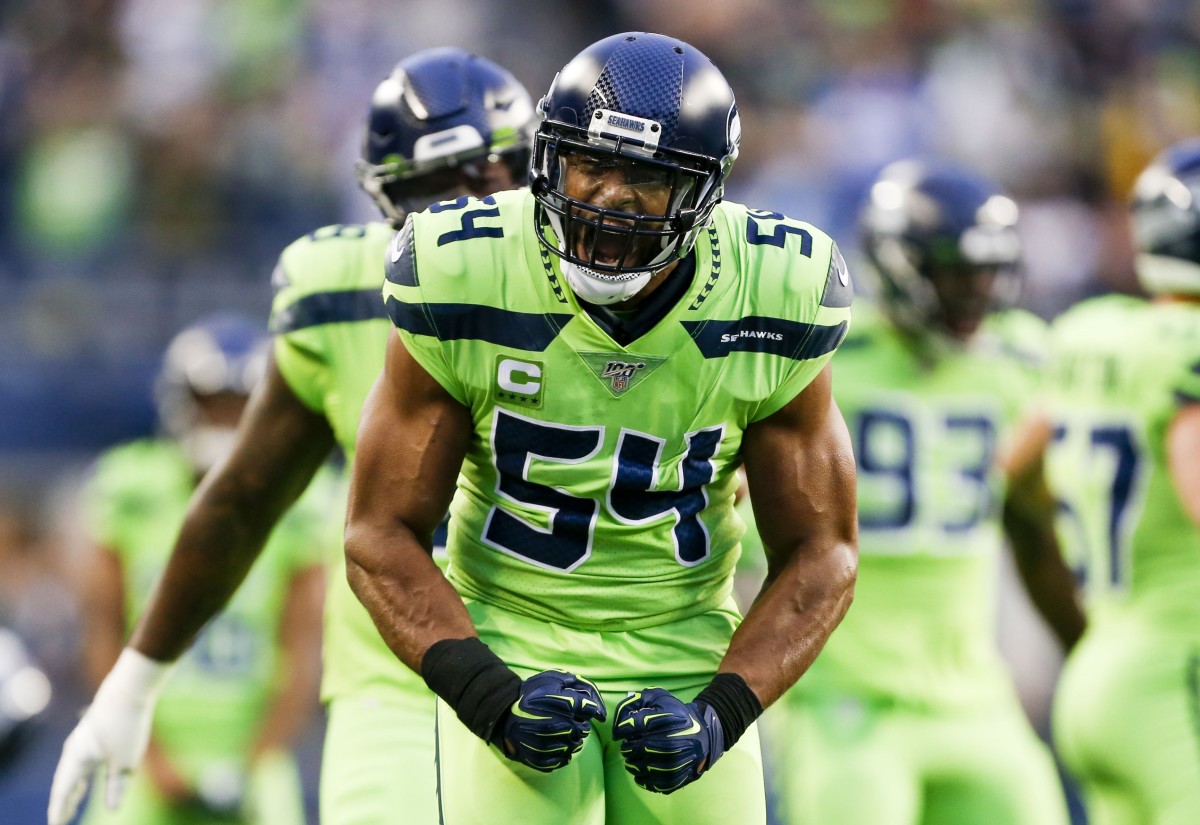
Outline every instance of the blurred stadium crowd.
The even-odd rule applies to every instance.
[[[961,160],[999,181],[1016,197],[1027,251],[1024,305],[1048,319],[1086,295],[1135,289],[1125,224],[1125,200],[1134,176],[1163,145],[1200,131],[1200,6],[1190,0],[672,0],[595,0],[585,5],[523,0],[9,0],[0,3],[0,389],[0,624],[20,632],[61,691],[55,707],[79,707],[77,611],[71,592],[70,480],[100,449],[155,428],[151,387],[166,341],[183,326],[210,311],[232,307],[266,319],[273,262],[284,245],[316,226],[370,220],[376,212],[350,175],[370,91],[402,55],[434,45],[459,45],[498,61],[538,95],[578,48],[607,33],[636,29],[668,33],[696,45],[721,67],[738,95],[746,138],[727,193],[731,199],[784,212],[826,229],[848,253],[854,251],[853,221],[870,179],[887,163],[903,156],[937,154]],[[27,779],[51,771],[64,721],[34,755],[21,783],[0,766],[0,799],[31,797],[40,812],[47,786]]]

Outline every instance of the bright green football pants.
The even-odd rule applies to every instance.
[[[438,821],[434,748],[434,695],[427,691],[403,691],[396,689],[369,696],[336,697],[329,704],[320,786],[320,825],[436,825]]]
[[[712,768],[693,783],[667,796],[640,789],[625,768],[618,743],[611,738],[612,713],[625,693],[603,693],[609,713],[608,721],[594,725],[582,751],[564,768],[545,774],[511,761],[467,730],[445,703],[438,701],[438,780],[442,822],[446,825],[489,825],[518,822],[522,825],[656,825],[761,825],[766,822],[765,795],[757,729],[754,725]],[[691,701],[698,689],[679,697]]]
[[[1098,616],[1064,667],[1054,703],[1054,738],[1066,767],[1080,782],[1091,825],[1192,825],[1200,821],[1200,622],[1181,622],[1176,629],[1128,614],[1107,622]]]
[[[784,825],[1067,825],[1068,815],[1059,778],[1048,748],[1037,738],[1019,707],[1002,708],[990,713],[931,713],[896,707],[873,707],[848,699],[799,699],[785,696],[763,719],[769,788]]]

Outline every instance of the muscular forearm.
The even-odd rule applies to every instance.
[[[778,576],[768,580],[732,639],[718,672],[738,673],[753,691],[765,709],[799,679],[812,663],[848,609],[852,600],[857,568],[857,552],[853,543],[838,542],[821,551],[797,551]]]
[[[463,602],[432,559],[432,535],[450,506],[458,474],[472,437],[473,425],[470,410],[455,400],[407,353],[399,337],[391,339],[384,369],[364,404],[348,506],[345,539],[348,583],[372,617],[383,639],[402,662],[419,673],[425,652],[437,641],[473,637],[477,634]]]
[[[351,587],[367,609],[386,643],[402,662],[419,673],[423,655],[433,643],[441,640],[477,636],[476,630],[461,598],[444,576],[429,554],[410,531],[402,526],[386,533],[351,520],[346,529],[347,574]],[[379,552],[379,548],[387,548],[387,553]]]

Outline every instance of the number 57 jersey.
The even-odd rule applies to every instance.
[[[728,598],[744,526],[733,511],[743,430],[786,405],[821,371],[848,330],[851,289],[844,264],[829,236],[805,224],[731,203],[721,204],[696,243],[692,283],[656,324],[623,346],[579,304],[534,232],[534,200],[526,189],[444,203],[411,217],[390,248],[384,301],[408,351],[453,397],[470,409],[475,427],[451,509],[448,576],[463,596],[532,617],[582,629],[629,630],[675,621],[718,607]]]
[[[1059,504],[1059,534],[1072,561],[1085,567],[1090,618],[1104,618],[1110,609],[1131,609],[1143,617],[1195,628],[1200,615],[1200,534],[1174,488],[1166,456],[1167,430],[1181,406],[1200,403],[1200,311],[1194,305],[1157,305],[1125,296],[1106,296],[1081,303],[1054,322],[1047,400],[1054,436],[1047,454],[1047,474]]]

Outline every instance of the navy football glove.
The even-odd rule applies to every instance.
[[[685,703],[664,689],[650,688],[629,694],[616,709],[612,736],[621,743],[621,752],[626,764],[626,770],[633,775],[637,784],[646,790],[668,794],[692,782],[712,766],[725,750],[724,734],[720,720],[712,707],[702,702]]]
[[[498,726],[493,741],[508,758],[543,772],[549,772],[565,766],[583,748],[584,740],[590,732],[592,719],[602,721],[606,718],[606,710],[598,689],[592,682],[565,671],[549,670],[530,677],[521,684],[519,696]]]

